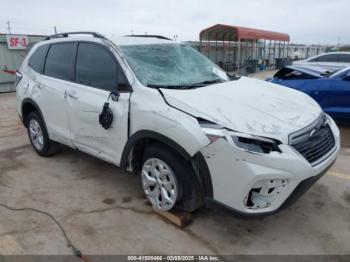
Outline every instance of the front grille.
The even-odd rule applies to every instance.
[[[303,132],[299,132],[293,136],[292,136],[291,140],[295,142],[290,143],[296,151],[297,150],[311,165],[316,165],[324,160],[323,158],[327,156],[332,150],[335,146],[335,140],[332,131],[324,117],[322,117],[314,124],[310,128],[306,128]]]

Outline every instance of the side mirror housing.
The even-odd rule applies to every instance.
[[[110,92],[110,97],[112,100],[113,101],[118,102],[119,100],[119,96],[121,95],[117,92],[114,91]]]
[[[350,73],[348,73],[343,79],[343,80],[348,81],[350,81]]]

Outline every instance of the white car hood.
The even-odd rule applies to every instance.
[[[289,134],[301,129],[310,124],[320,115],[322,109],[311,97],[295,90],[263,81],[244,77],[239,78],[241,79],[188,90],[161,89],[167,102],[172,106],[196,117],[202,118],[216,123],[222,126],[235,131],[255,135],[274,138],[282,142],[287,143]]]

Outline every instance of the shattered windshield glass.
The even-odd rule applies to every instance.
[[[136,75],[138,79],[143,85],[151,87],[180,88],[185,88],[198,87],[230,80],[227,74],[207,58],[189,46],[182,44],[157,44],[135,45],[119,46],[126,59]]]

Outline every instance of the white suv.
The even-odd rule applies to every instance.
[[[244,77],[230,76],[201,54],[185,44],[174,42],[161,36],[127,36],[111,41],[96,33],[90,33],[92,37],[83,36],[81,32],[55,35],[35,45],[29,53],[19,71],[16,80],[18,112],[28,130],[29,138],[36,152],[42,156],[50,156],[63,144],[105,160],[130,171],[141,174],[142,186],[147,197],[155,208],[165,211],[175,208],[192,211],[207,203],[218,204],[243,214],[265,214],[280,210],[289,204],[310,187],[334,163],[340,147],[339,131],[333,120],[323,112],[316,102],[303,93],[277,85]]]

